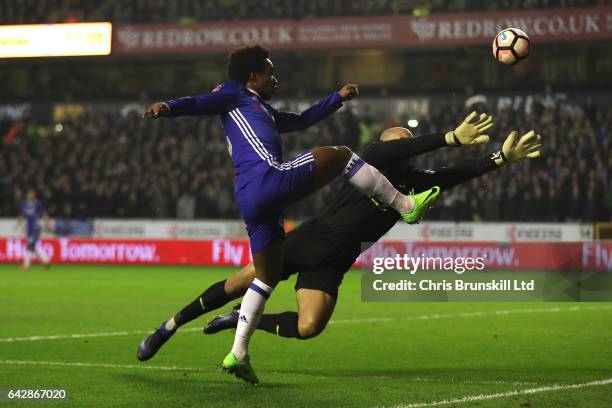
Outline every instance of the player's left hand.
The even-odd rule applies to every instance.
[[[454,131],[450,131],[445,134],[445,139],[447,144],[456,146],[467,145],[474,145],[489,142],[489,136],[483,133],[494,126],[493,117],[484,113],[478,115],[476,111],[472,111],[465,119]]]
[[[342,99],[342,101],[347,101],[353,99],[354,97],[359,95],[359,91],[358,86],[357,84],[346,84],[338,91]]]

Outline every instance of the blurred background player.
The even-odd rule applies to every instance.
[[[348,84],[299,114],[277,110],[266,102],[272,98],[278,86],[268,49],[260,45],[238,47],[230,53],[228,68],[228,80],[215,88],[211,93],[184,97],[156,103],[146,109],[143,116],[149,118],[203,115],[218,115],[227,139],[228,147],[236,172],[235,196],[248,231],[256,277],[250,285],[243,301],[233,346],[223,361],[223,369],[250,383],[260,382],[251,367],[248,351],[249,341],[261,317],[266,302],[282,274],[284,238],[283,211],[287,206],[304,198],[341,175],[362,194],[375,196],[399,214],[408,223],[417,223],[423,213],[438,196],[439,188],[435,187],[415,194],[403,195],[375,168],[362,160],[346,146],[323,146],[304,151],[288,161],[283,160],[280,134],[306,129],[327,117],[339,109],[343,102],[351,99],[358,94],[358,85]],[[160,329],[172,333],[175,328],[174,321],[163,323]],[[148,339],[144,339],[140,348],[146,348]]]
[[[23,258],[22,270],[29,269],[32,257],[36,255],[45,268],[49,269],[50,265],[50,261],[48,257],[38,244],[39,239],[42,232],[40,222],[42,218],[48,228],[49,218],[36,196],[35,190],[31,188],[26,191],[26,198],[21,206],[21,210],[18,222],[20,226],[25,224],[25,229],[27,242],[27,246]]]

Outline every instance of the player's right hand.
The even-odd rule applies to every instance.
[[[539,157],[541,154],[541,149],[543,145],[542,137],[533,130],[521,136],[517,140],[518,132],[515,131],[511,132],[504,142],[501,150],[497,155],[495,161],[499,164],[516,162],[525,159],[525,158],[530,159]]]
[[[157,102],[152,105],[145,110],[142,117],[145,118],[150,118],[155,119],[159,117],[166,116],[169,114],[169,108],[167,104],[162,102]]]
[[[350,100],[359,95],[359,88],[358,84],[354,84],[350,83],[345,85],[337,92],[341,95],[342,101],[346,101]]]
[[[483,113],[478,115],[476,111],[472,111],[454,131],[450,131],[445,134],[445,139],[447,144],[456,146],[467,145],[474,145],[489,142],[489,136],[483,133],[494,126],[492,116]]]

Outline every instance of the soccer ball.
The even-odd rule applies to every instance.
[[[530,41],[528,35],[523,31],[517,28],[506,28],[499,32],[493,41],[492,48],[494,58],[506,65],[511,66],[528,57],[530,53]]]

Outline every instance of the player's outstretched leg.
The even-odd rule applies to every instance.
[[[278,236],[257,251],[255,244],[261,244],[269,235],[257,235],[256,231],[254,235],[250,235],[256,276],[251,283],[242,300],[234,341],[231,351],[224,359],[222,363],[222,369],[252,384],[257,384],[259,381],[251,366],[248,350],[250,339],[257,328],[268,298],[281,277],[283,264],[284,237]],[[278,224],[274,223],[274,232],[278,228]],[[264,228],[258,231],[272,231]]]
[[[346,147],[327,147],[312,148],[311,152],[315,160],[317,172],[316,188],[320,188],[328,183],[334,178],[342,174],[346,180],[366,195],[373,196],[396,210],[407,223],[417,223],[425,211],[439,195],[439,188],[434,188],[423,196],[417,195],[405,195],[399,192],[392,184],[379,170],[365,162],[356,154]]]
[[[203,329],[204,334],[214,334],[220,331],[231,329],[235,329],[238,323],[240,308],[240,304],[238,304],[228,313],[224,315],[217,316],[208,322]]]
[[[39,245],[35,245],[35,252],[38,258],[43,265],[46,270],[49,270],[51,266],[50,260],[46,253],[45,253]]]
[[[263,314],[257,330],[263,330],[281,337],[292,338],[306,338],[299,332],[299,316],[296,312],[289,311],[278,314]],[[239,311],[235,309],[225,314],[214,318],[207,323],[203,330],[204,334],[214,334],[224,330],[233,329],[237,327],[239,316]]]
[[[139,345],[137,353],[137,357],[140,361],[144,361],[148,360],[154,356],[157,352],[170,338],[176,331],[176,327],[172,330],[167,328],[168,322],[167,320],[157,329],[150,335],[143,340]]]
[[[26,249],[24,253],[22,267],[20,268],[24,271],[27,271],[30,267],[31,262],[31,258],[32,256],[30,251],[28,250],[30,249]]]
[[[288,311],[276,314],[264,314],[261,319],[257,328],[278,336],[287,338],[308,339],[319,335],[326,327],[334,311],[336,300],[333,296],[320,290],[300,288],[296,294],[299,313]],[[231,329],[237,326],[239,304],[233,310],[225,315],[216,317],[207,324],[204,329],[204,334],[213,334],[223,330]]]
[[[204,314],[217,309],[225,305],[232,300],[244,295],[255,274],[254,266],[250,263],[240,271],[231,276],[229,279],[218,282],[212,285],[194,300],[169,319],[162,323],[162,325],[140,343],[137,352],[137,358],[142,361],[152,358],[169,339],[179,327],[195,319]]]

